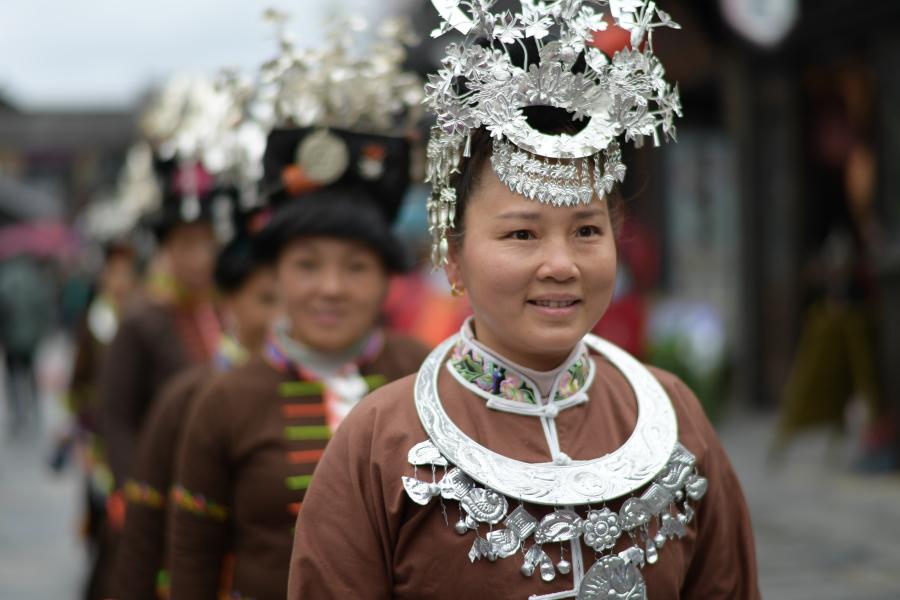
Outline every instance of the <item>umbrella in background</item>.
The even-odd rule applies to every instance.
[[[71,259],[78,255],[80,244],[80,239],[74,231],[63,223],[58,221],[41,221],[43,222],[21,223],[0,227],[0,261],[21,254],[25,254],[39,258],[53,258],[63,260]]]

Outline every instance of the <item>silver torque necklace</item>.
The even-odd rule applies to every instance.
[[[622,497],[651,482],[666,466],[675,448],[678,436],[676,415],[666,392],[653,375],[638,361],[614,345],[593,335],[587,335],[584,341],[588,346],[608,359],[624,376],[634,390],[638,408],[637,425],[629,438],[619,449],[599,458],[562,465],[551,463],[529,463],[513,459],[494,452],[471,439],[450,419],[439,398],[437,384],[441,368],[447,354],[457,341],[457,336],[451,337],[431,352],[418,372],[415,388],[415,403],[422,424],[431,441],[444,458],[478,483],[510,498],[541,505],[566,506],[602,503]]]

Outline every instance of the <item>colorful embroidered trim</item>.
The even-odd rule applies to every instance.
[[[540,394],[526,378],[514,369],[494,359],[467,342],[461,335],[454,348],[448,364],[465,380],[490,394],[513,401],[537,404]],[[588,378],[590,356],[585,349],[572,363],[560,377],[552,393],[553,401],[560,401],[569,398],[583,390]]]
[[[327,425],[315,426],[289,426],[285,428],[285,436],[288,440],[293,441],[324,440],[329,440],[332,434],[331,430]]]
[[[156,583],[156,587],[158,598],[168,598],[169,596],[171,584],[171,579],[167,570],[163,569],[157,572]]]
[[[176,505],[188,511],[200,516],[204,516],[223,521],[227,519],[228,515],[228,511],[225,506],[205,499],[202,495],[197,494],[193,494],[180,485],[175,485],[172,490],[172,498]]]
[[[289,506],[289,512],[294,516],[298,515],[300,510],[302,506],[302,502],[294,502],[296,503],[291,503]]]
[[[312,479],[312,475],[298,475],[294,476],[291,476],[286,479],[288,489],[296,491],[301,490],[306,490],[309,486]]]
[[[288,456],[289,462],[293,464],[314,464],[318,463],[324,453],[324,449],[316,449],[313,450],[289,451]]]
[[[165,495],[149,484],[132,480],[128,480],[125,484],[123,489],[125,498],[130,503],[140,505],[155,509],[162,509],[165,505]]]
[[[321,417],[325,416],[325,408],[324,404],[320,402],[309,404],[292,403],[283,405],[282,410],[284,417],[288,419],[302,418]]]

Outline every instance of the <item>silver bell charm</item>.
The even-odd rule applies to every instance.
[[[571,563],[563,558],[557,563],[556,567],[560,574],[565,575],[569,574],[571,571]]]
[[[455,531],[460,535],[466,534],[469,528],[464,519],[460,519],[454,526]]]

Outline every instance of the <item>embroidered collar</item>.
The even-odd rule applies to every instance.
[[[473,338],[470,318],[464,325],[447,363],[448,370],[462,385],[488,401],[488,407],[505,411],[536,416],[555,417],[558,411],[588,401],[587,390],[592,384],[595,373],[594,364],[584,343],[579,343],[565,362],[552,373],[552,385],[547,396],[543,395],[533,378],[525,374],[526,369],[492,352]]]
[[[223,333],[220,340],[218,349],[213,359],[214,364],[216,368],[222,371],[226,371],[236,366],[240,366],[247,362],[250,356],[249,351],[242,345],[233,336]]]
[[[338,355],[325,355],[306,347],[288,336],[286,328],[279,323],[268,339],[265,348],[265,356],[269,363],[279,371],[289,373],[302,379],[314,380],[338,375],[347,370],[356,372],[359,366],[371,362],[382,352],[385,342],[385,335],[382,329],[376,329],[347,351]]]

